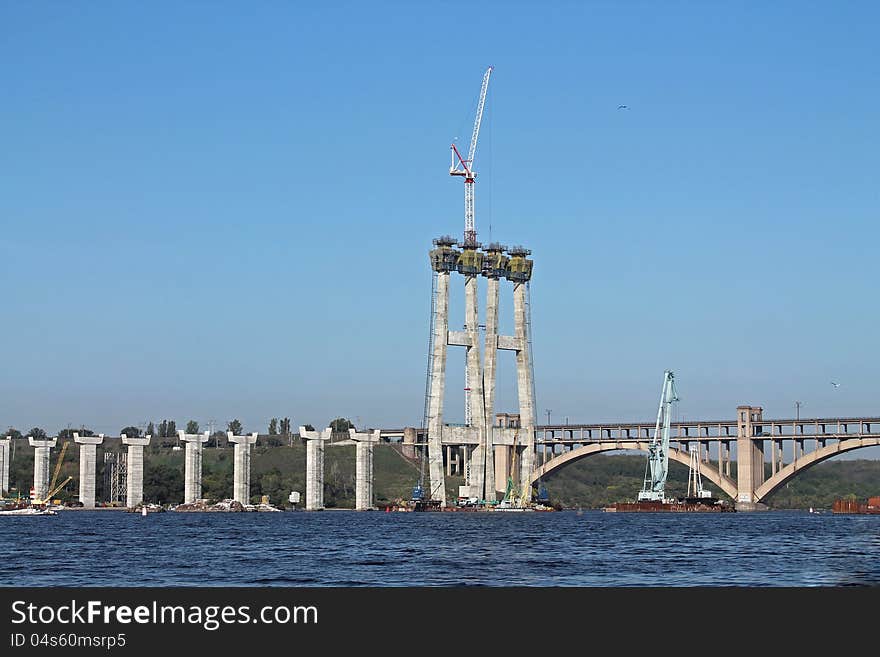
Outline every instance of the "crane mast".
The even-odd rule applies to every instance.
[[[493,69],[491,65],[484,74],[482,81],[471,139],[466,159],[462,156],[454,142],[451,146],[451,164],[449,172],[451,176],[460,176],[464,178],[465,219],[464,236],[462,245],[466,248],[477,248],[475,221],[474,196],[474,185],[476,174],[474,170],[474,162],[479,134],[489,81]],[[469,426],[472,421],[472,416],[470,400],[470,384],[466,366],[465,368],[465,424]]]
[[[664,379],[653,439],[648,451],[648,458],[643,487],[638,496],[638,501],[656,501],[663,502],[665,498],[665,485],[668,473],[669,441],[672,403],[679,400],[676,392],[673,372],[667,369],[664,373]]]

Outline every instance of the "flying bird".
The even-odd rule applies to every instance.
[[[617,109],[629,109],[627,105],[619,105]]]
[[[835,387],[835,388],[839,388],[840,386],[840,384],[833,381],[832,380],[831,385]]]

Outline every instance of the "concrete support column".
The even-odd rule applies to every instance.
[[[436,274],[436,298],[434,302],[432,372],[429,391],[428,440],[428,452],[430,499],[440,502],[441,506],[446,506],[446,490],[443,466],[442,437],[446,363],[448,339],[449,272],[439,270]]]
[[[11,463],[10,455],[11,453],[11,438],[0,438],[0,496],[6,495],[9,490],[9,475]]]
[[[332,429],[328,427],[321,432],[315,431],[307,431],[302,425],[299,429],[300,436],[306,441],[306,510],[322,510],[324,506],[324,455],[325,443],[330,440]]]
[[[103,442],[104,435],[92,436],[81,436],[74,432],[74,442],[80,445],[79,464],[79,500],[85,508],[95,508],[96,471],[96,447]]]
[[[143,503],[143,499],[144,447],[150,443],[151,435],[146,435],[142,437],[129,437],[125,434],[121,434],[122,443],[127,446],[127,470],[126,493],[126,507],[133,508]]]
[[[500,491],[502,492],[506,490],[507,480],[510,475],[510,458],[511,448],[506,445],[501,445],[496,448],[495,475],[495,482],[496,492]]]
[[[414,458],[416,455],[415,443],[417,442],[417,430],[412,427],[405,427],[404,431],[402,453],[406,458]]]
[[[185,442],[185,477],[184,504],[192,504],[202,497],[202,455],[203,445],[209,440],[209,432],[205,430],[204,434],[188,434],[183,430],[178,430],[179,439]]]
[[[349,433],[352,440],[356,441],[356,510],[374,510],[373,501],[373,446],[380,441],[380,431],[358,433],[355,429],[350,428]]]
[[[754,510],[761,507],[755,497],[755,490],[764,482],[764,449],[763,440],[756,440],[754,424],[759,424],[762,418],[762,407],[740,406],[737,409],[737,494],[736,509],[745,511]]]
[[[34,449],[34,481],[33,486],[35,498],[39,500],[44,500],[48,492],[49,478],[49,470],[50,450],[56,446],[57,439],[55,438],[44,440],[39,440],[29,436],[28,439],[29,443]]]
[[[478,442],[471,452],[469,447],[464,450],[465,463],[469,466],[465,468],[466,479],[465,484],[471,487],[472,495],[482,498],[484,494],[486,440],[486,419],[483,389],[483,376],[481,362],[477,285],[477,275],[468,275],[465,279],[465,314],[466,330],[470,344],[466,349],[467,378],[470,389],[467,399],[470,409],[471,426],[476,430]]]
[[[487,281],[487,294],[485,320],[484,367],[483,374],[484,418],[485,443],[486,444],[484,486],[483,497],[489,502],[497,501],[496,491],[497,487],[495,468],[494,425],[495,409],[494,405],[496,392],[497,374],[498,312],[499,290],[499,279],[495,276],[488,276]]]
[[[519,480],[523,488],[524,501],[531,501],[531,487],[526,485],[533,469],[534,449],[535,415],[534,382],[532,378],[531,359],[529,351],[527,283],[519,282],[514,284],[514,318],[515,334],[519,348],[516,352],[518,392],[520,415],[520,426],[519,437],[521,455],[519,467]]]
[[[446,453],[446,463],[445,472],[446,476],[450,476],[453,474],[452,469],[453,465],[452,450],[452,446],[447,445],[445,449]]]
[[[250,504],[250,481],[251,459],[251,447],[256,442],[258,434],[255,432],[248,435],[235,436],[232,432],[227,432],[228,441],[234,443],[234,470],[233,499],[244,505]]]

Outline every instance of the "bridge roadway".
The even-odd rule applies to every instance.
[[[701,460],[701,474],[734,500],[741,511],[766,508],[764,500],[791,479],[812,466],[845,452],[880,445],[880,417],[796,418],[764,419],[762,407],[739,406],[734,420],[685,420],[671,423],[669,458],[689,466],[691,446],[696,446]],[[597,454],[623,450],[646,451],[654,435],[655,421],[538,425],[535,431],[535,467],[531,476],[532,483],[569,463]],[[424,429],[410,429],[409,439],[420,446],[426,438]],[[404,436],[404,430],[382,430],[382,440]],[[459,442],[453,433],[443,443],[451,447]],[[732,475],[731,461],[737,463]]]

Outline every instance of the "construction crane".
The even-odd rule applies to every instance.
[[[476,174],[474,166],[477,145],[490,76],[493,70],[491,65],[484,74],[481,87],[470,144],[466,159],[462,156],[455,143],[451,144],[451,164],[449,172],[451,176],[464,177],[465,218],[464,237],[463,246],[476,248],[476,236],[474,202],[474,185]],[[470,386],[466,366],[465,368],[465,424],[469,426],[472,422],[472,417],[470,405]]]
[[[65,441],[63,444],[57,460],[55,468],[44,499],[34,498],[32,504],[39,505],[47,504],[57,492],[64,488],[68,482],[72,480],[72,476],[67,477],[60,485],[56,486],[56,482],[58,478],[63,462],[64,457],[71,441]]]
[[[648,451],[648,460],[644,479],[643,488],[638,495],[638,501],[654,501],[663,502],[665,498],[665,485],[668,473],[669,440],[671,417],[671,407],[673,402],[679,401],[675,388],[674,373],[667,369],[664,373],[664,378],[660,401],[653,439]]]

